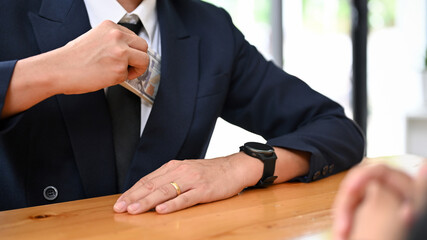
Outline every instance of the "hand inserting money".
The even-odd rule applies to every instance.
[[[160,81],[161,64],[161,60],[160,55],[149,48],[147,52],[150,58],[149,65],[145,73],[135,79],[129,80],[124,81],[121,85],[138,96],[142,99],[146,101],[150,104],[153,104],[155,97],[157,93]]]

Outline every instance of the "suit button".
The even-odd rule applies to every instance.
[[[329,173],[332,174],[335,166],[336,165],[333,164],[329,165]]]
[[[53,186],[50,186],[46,187],[43,191],[43,195],[46,200],[51,201],[55,200],[57,198],[58,194],[58,190]]]
[[[322,175],[325,176],[329,173],[328,172],[329,167],[328,166],[324,166],[324,168],[322,170]]]
[[[316,173],[314,174],[312,179],[315,180],[317,180],[320,176],[321,175],[320,171],[316,171],[318,172],[314,172]]]

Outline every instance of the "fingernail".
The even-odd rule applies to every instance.
[[[165,204],[161,204],[156,207],[157,212],[164,212],[166,210],[167,206]]]
[[[116,202],[114,206],[115,211],[119,212],[123,212],[124,211],[126,206],[126,202],[124,201],[118,201],[120,202]]]
[[[138,203],[134,203],[128,206],[128,210],[132,211],[130,212],[135,212],[139,210],[140,206],[140,204]]]

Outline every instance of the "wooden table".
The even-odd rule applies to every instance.
[[[303,236],[310,236],[310,239],[329,239],[328,232],[332,224],[331,207],[339,185],[346,172],[318,181],[309,184],[299,183],[287,183],[273,186],[266,189],[249,190],[229,199],[208,204],[204,204],[174,213],[165,215],[160,215],[154,212],[150,212],[139,215],[117,214],[113,212],[112,207],[119,195],[116,195],[82,200],[14,210],[0,212],[0,239],[142,239],[183,239],[187,240],[196,239],[291,239]],[[414,173],[424,159],[412,156],[403,157],[385,158],[364,161],[365,163],[382,162]]]

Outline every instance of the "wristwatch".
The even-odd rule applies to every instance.
[[[239,151],[242,151],[248,155],[252,157],[257,158],[264,163],[264,168],[262,177],[259,181],[254,187],[258,187],[263,188],[272,185],[277,176],[274,176],[275,166],[277,157],[272,146],[265,144],[254,142],[248,142],[241,146]]]

